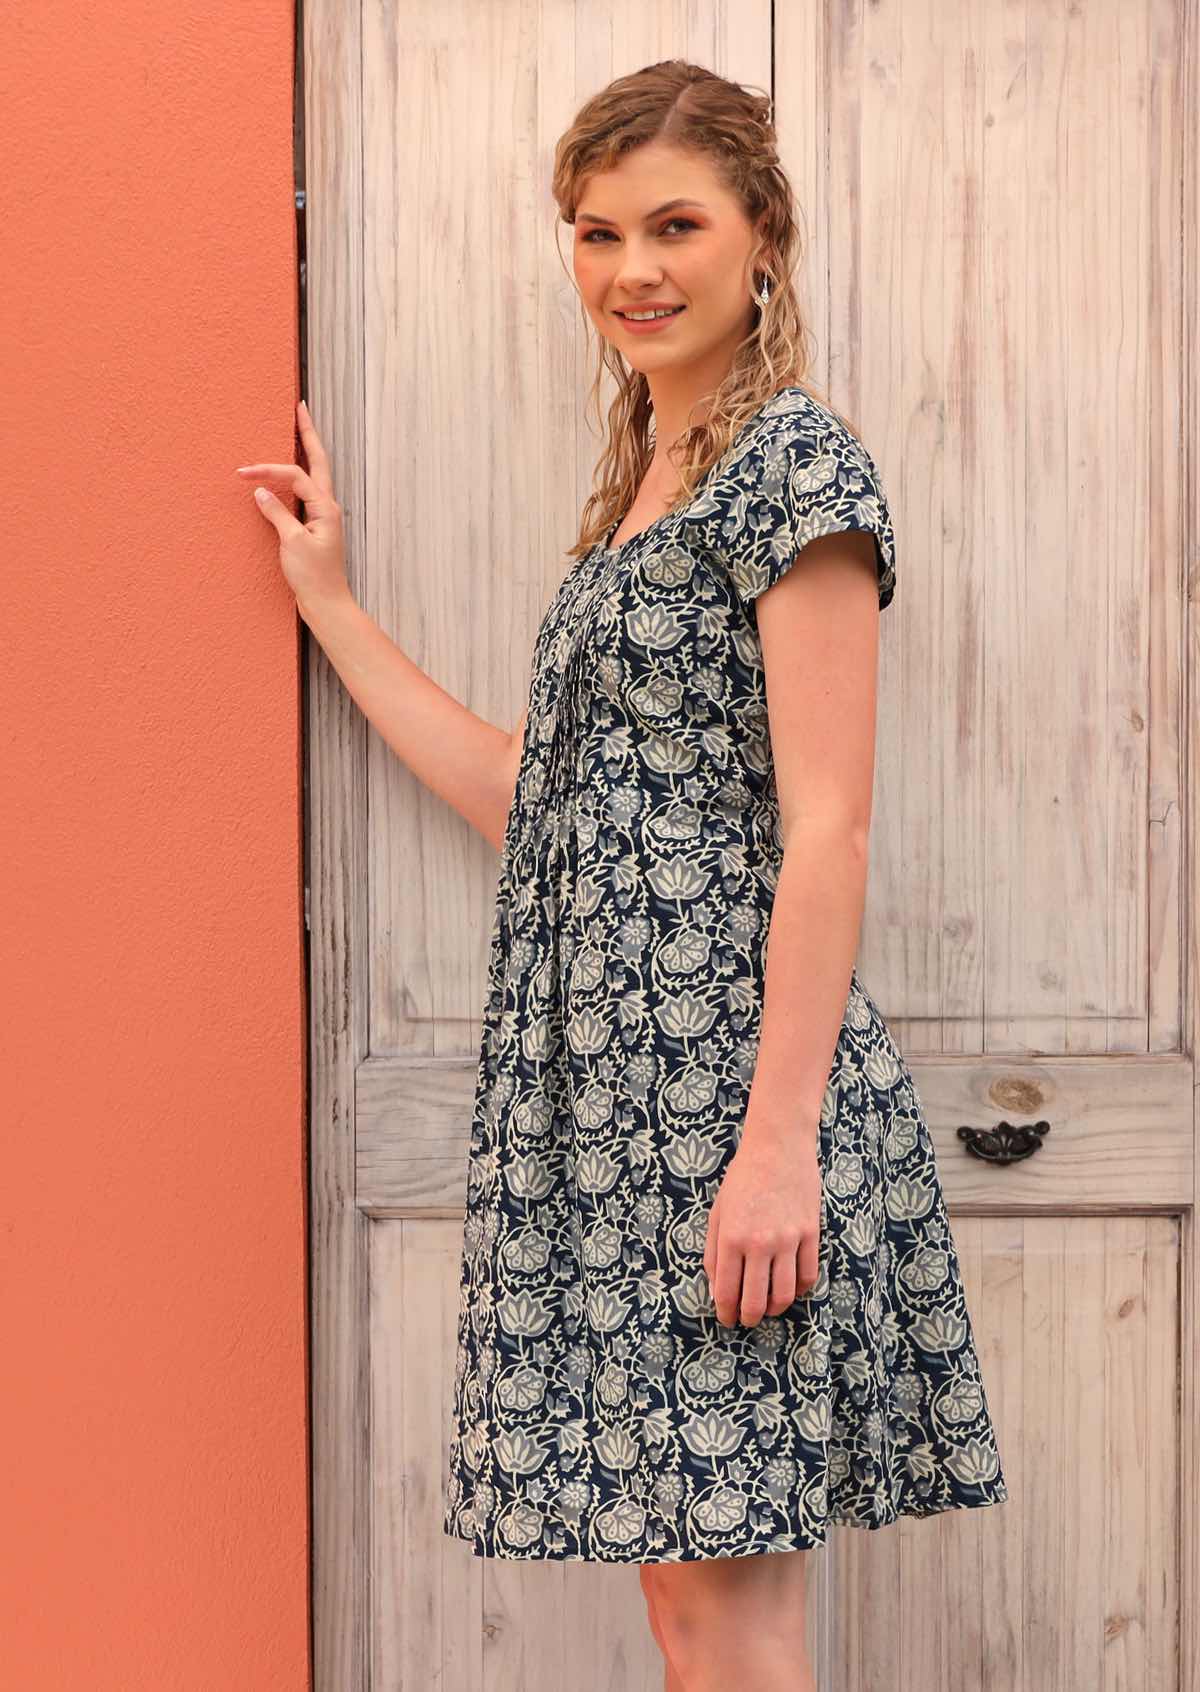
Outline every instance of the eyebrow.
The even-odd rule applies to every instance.
[[[688,198],[677,198],[668,201],[646,214],[645,221],[649,222],[666,211],[681,207],[688,206],[703,210],[709,209],[702,203]],[[577,219],[582,218],[588,221],[613,227],[616,221],[598,215],[577,210]]]

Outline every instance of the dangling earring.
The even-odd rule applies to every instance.
[[[756,293],[752,293],[752,298],[759,309],[763,309],[769,300],[769,292],[768,279],[765,273],[764,273],[760,290]]]

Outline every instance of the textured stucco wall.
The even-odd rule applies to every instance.
[[[256,458],[291,458],[298,363],[291,133],[294,17],[291,2],[42,0],[0,11],[3,406],[4,659],[0,666],[0,979],[2,990],[0,1309],[6,1357],[0,1389],[0,1684],[14,1692],[267,1692],[308,1686],[305,1188],[305,1035],[299,633],[272,536],[233,467]]]

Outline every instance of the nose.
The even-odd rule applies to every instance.
[[[649,285],[659,286],[663,279],[663,272],[660,264],[654,262],[651,254],[636,241],[627,241],[616,274],[616,282],[627,297]]]

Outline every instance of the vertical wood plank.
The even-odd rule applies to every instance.
[[[1154,1460],[1148,1448],[1147,1383],[1151,1362],[1149,1338],[1153,1321],[1169,1336],[1173,1328],[1170,1307],[1151,1313],[1146,1303],[1149,1228],[1146,1216],[1112,1217],[1103,1223],[1104,1315],[1103,1419],[1107,1433],[1103,1470],[1097,1478],[1106,1498],[1100,1543],[1104,1551],[1102,1676],[1115,1687],[1150,1687],[1146,1677],[1150,1645],[1146,1627],[1148,1584],[1153,1556],[1148,1531],[1149,1474]]]
[[[369,1437],[367,1392],[366,1222],[354,1206],[354,1074],[366,1051],[366,1007],[361,991],[367,942],[365,807],[365,721],[316,642],[307,641],[310,941],[309,1192],[312,1247],[310,1286],[313,1589],[313,1680],[318,1691],[363,1692],[368,1670]],[[354,591],[364,591],[366,550],[362,436],[364,410],[362,237],[361,38],[358,8],[311,0],[302,10],[306,165],[307,321],[311,347],[309,407],[328,452],[345,525],[348,569]]]
[[[1030,349],[1025,278],[1029,229],[1027,148],[1029,112],[1039,95],[1028,68],[1026,0],[982,0],[981,56],[980,307],[973,358],[988,424],[987,447],[978,465],[978,545],[968,564],[980,587],[976,628],[981,654],[978,718],[960,717],[960,732],[980,735],[972,753],[981,767],[986,809],[978,839],[981,898],[975,917],[983,934],[980,980],[981,1052],[1009,1050],[1012,1042],[1004,1020],[1021,1001],[1012,913],[1020,909],[1024,889],[1014,883],[1012,824],[1022,810],[1021,720],[1012,719],[1013,702],[1025,700],[1025,654],[1010,632],[1021,629],[1026,612],[1022,602],[1026,512],[1027,364],[1034,362]]]
[[[1182,1511],[1179,1484],[1179,1448],[1182,1431],[1178,1407],[1179,1367],[1188,1354],[1181,1346],[1180,1304],[1181,1237],[1178,1219],[1172,1216],[1147,1217],[1147,1250],[1143,1276],[1146,1321],[1145,1418],[1147,1460],[1145,1513],[1147,1553],[1144,1620],[1145,1648],[1143,1673],[1147,1692],[1170,1683],[1179,1673],[1179,1539],[1194,1528],[1195,1510]]]
[[[1186,536],[1195,534],[1195,447],[1196,381],[1190,380],[1186,394],[1180,372],[1196,372],[1195,337],[1187,329],[1195,321],[1197,284],[1193,257],[1198,216],[1194,187],[1197,165],[1196,104],[1184,99],[1182,83],[1195,69],[1196,9],[1173,0],[1148,0],[1147,189],[1150,198],[1148,291],[1151,344],[1159,351],[1148,371],[1148,624],[1151,653],[1164,656],[1176,649],[1176,630],[1187,630],[1189,613]],[[1189,677],[1183,666],[1158,658],[1149,669],[1149,1041],[1150,1051],[1174,1051],[1184,1042],[1197,1049],[1186,1015],[1187,924],[1194,924],[1194,882],[1184,880],[1183,740],[1190,720],[1184,693],[1194,694],[1194,657]],[[1180,441],[1192,442],[1180,462]],[[1177,889],[1186,888],[1182,911]],[[1188,429],[1189,395],[1193,418]]]
[[[1003,1692],[1032,1684],[1025,1657],[1026,1619],[1026,1585],[1025,1520],[1034,1491],[1027,1481],[1024,1440],[1024,1383],[1033,1366],[1026,1353],[1025,1219],[1017,1214],[990,1217],[980,1226],[984,1247],[980,1269],[978,1301],[968,1307],[982,1312],[976,1328],[980,1367],[997,1431],[997,1442],[1010,1496],[1000,1507],[995,1531],[981,1536],[979,1570],[982,1628],[981,1692]]]
[[[1116,508],[1137,502],[1137,472],[1118,485],[1106,474],[1122,424],[1113,414],[1130,373],[1117,331],[1123,267],[1114,250],[1108,182],[1122,171],[1120,151],[1136,144],[1131,125],[1110,123],[1120,76],[1103,4],[1077,7],[1064,0],[1054,28],[1056,61],[1046,63],[1047,80],[1061,81],[1062,116],[1054,124],[1063,141],[1057,147],[1062,291],[1052,295],[1052,315],[1062,312],[1062,417],[1054,421],[1063,477],[1062,544],[1039,545],[1034,563],[1062,607],[1061,647],[1055,668],[1075,684],[1064,698],[1063,755],[1046,791],[1040,785],[1034,803],[1051,808],[1056,826],[1071,821],[1046,849],[1042,883],[1062,912],[1063,967],[1056,971],[1049,951],[1060,931],[1050,936],[1041,961],[1055,1018],[1061,1005],[1069,1050],[1103,1052],[1125,1024],[1112,1019],[1114,978],[1137,922],[1135,901],[1108,903],[1113,872],[1139,878],[1140,840],[1133,843],[1126,862],[1113,859],[1110,820],[1119,823],[1134,770],[1118,779],[1119,750],[1132,718],[1144,720],[1144,700],[1130,698],[1123,724],[1109,700],[1122,697],[1127,661],[1117,608],[1118,576],[1127,566],[1117,557]],[[1136,197],[1130,201],[1129,262],[1135,270],[1145,257],[1136,233]],[[1111,918],[1102,924],[1085,918],[1102,900]],[[1133,640],[1133,674],[1144,670],[1140,641]],[[1134,569],[1144,560],[1144,547],[1132,546]],[[1136,355],[1140,333],[1129,338]]]
[[[1062,873],[1067,812],[1062,793],[1061,727],[1077,720],[1066,693],[1068,671],[1062,657],[1070,647],[1062,563],[1068,539],[1065,522],[1067,352],[1064,332],[1068,311],[1065,246],[1073,212],[1063,199],[1069,127],[1064,101],[1066,0],[1040,5],[1025,7],[1027,100],[1024,156],[1016,161],[1025,178],[1025,221],[1010,228],[1016,269],[1010,281],[1024,301],[1023,339],[1017,351],[1029,384],[1014,446],[1014,552],[994,576],[998,592],[989,609],[989,621],[1000,633],[1008,657],[995,698],[996,781],[1009,805],[993,813],[987,921],[990,945],[989,1034],[1001,1049],[1033,1052],[1066,1049],[1065,926]]]
[[[928,569],[939,566],[940,620],[938,631],[944,710],[939,722],[943,783],[939,984],[941,1020],[935,1044],[945,1055],[983,1050],[984,892],[989,801],[986,766],[981,756],[988,630],[986,624],[989,531],[983,501],[987,465],[993,451],[995,395],[989,390],[987,361],[992,320],[984,307],[986,244],[996,214],[989,201],[988,160],[994,150],[1010,148],[1017,91],[1008,93],[1001,111],[991,110],[987,63],[987,32],[995,0],[965,0],[943,12],[945,67],[941,91],[944,136],[943,347],[941,534],[929,533]],[[921,552],[916,550],[909,567],[921,568]],[[900,584],[896,607],[907,590]],[[914,530],[909,547],[920,546]]]
[[[1182,915],[1185,957],[1182,1016],[1187,1048],[1193,1059],[1200,1046],[1200,923],[1197,913],[1195,861],[1200,837],[1200,735],[1196,731],[1197,679],[1200,675],[1200,569],[1194,538],[1200,531],[1200,386],[1195,374],[1200,367],[1200,16],[1194,3],[1183,6],[1180,120],[1182,163],[1180,206],[1182,293],[1179,327],[1183,381],[1179,398],[1184,446],[1180,514],[1184,542],[1181,588],[1187,604],[1182,722],[1187,725],[1185,801],[1187,805],[1185,904]],[[1182,1222],[1181,1349],[1180,1411],[1182,1419],[1181,1498],[1187,1501],[1181,1545],[1182,1610],[1180,1644],[1182,1686],[1200,1683],[1200,1525],[1193,1502],[1200,1493],[1200,1232],[1197,1227],[1195,1178],[1191,1204]],[[1169,48],[1172,32],[1161,7],[1156,7],[1156,61]],[[1194,1143],[1200,1120],[1193,1118]]]
[[[899,963],[905,997],[886,999],[904,1010],[907,1050],[941,1050],[945,851],[941,820],[955,799],[945,790],[945,714],[931,723],[926,678],[946,676],[953,661],[953,636],[940,613],[944,545],[943,462],[945,373],[942,363],[945,311],[945,125],[942,96],[944,77],[962,75],[959,65],[946,66],[945,7],[937,0],[904,0],[903,4],[864,8],[862,270],[860,320],[863,384],[859,408],[867,438],[897,470],[889,482],[910,543],[906,587],[897,589],[906,599],[902,665],[898,691],[888,691],[886,717],[896,720],[898,733],[879,748],[891,765],[882,795],[891,827],[899,831],[895,861],[905,892],[895,938],[885,926],[889,965]],[[923,870],[915,876],[903,869],[916,856]],[[910,239],[906,230],[920,228],[921,240]]]

